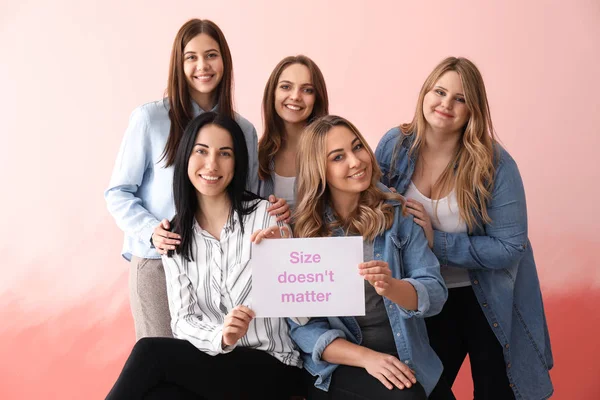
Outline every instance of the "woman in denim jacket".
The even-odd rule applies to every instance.
[[[340,399],[359,397],[363,399],[426,399],[438,383],[442,370],[441,362],[429,345],[423,317],[437,315],[446,300],[447,291],[440,273],[438,261],[428,247],[422,229],[402,213],[402,198],[390,192],[378,182],[381,174],[371,150],[358,130],[348,120],[335,116],[325,116],[314,121],[302,135],[298,151],[297,206],[294,216],[296,224],[294,230],[296,237],[313,237],[363,235],[365,261],[357,266],[348,266],[348,273],[359,273],[365,278],[366,313],[364,317],[333,317],[289,320],[292,337],[301,349],[305,367],[315,378],[311,398]],[[442,382],[436,390],[441,398],[453,398],[449,387]]]
[[[527,217],[524,188],[516,163],[496,141],[482,77],[474,64],[467,59],[450,57],[439,64],[429,76],[422,87],[413,121],[391,130],[381,140],[375,153],[383,174],[382,182],[407,197],[407,210],[423,228],[433,251],[440,261],[442,273],[449,289],[448,300],[440,314],[426,320],[430,343],[444,364],[444,378],[452,385],[465,358],[469,354],[476,399],[547,399],[554,392],[548,371],[554,366],[537,272],[527,232]]]

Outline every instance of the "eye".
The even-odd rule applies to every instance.
[[[461,97],[457,97],[456,100],[457,101],[461,103],[466,103],[466,102],[465,98]]]
[[[228,151],[223,151],[219,153],[221,154],[220,155],[224,157],[230,157],[233,155]]]
[[[218,56],[218,54],[216,53],[210,53],[206,55],[206,58],[211,59],[217,58]]]
[[[358,151],[363,149],[364,147],[362,143],[360,143],[356,145],[353,149],[353,151]]]
[[[290,85],[286,84],[283,84],[279,86],[280,89],[287,90],[290,88]]]
[[[340,154],[337,155],[331,160],[335,162],[337,161],[341,161],[343,158],[344,157]]]
[[[444,96],[445,94],[445,92],[444,91],[440,89],[436,89],[435,92],[437,94],[440,96]]]
[[[197,154],[201,154],[202,155],[207,154],[207,153],[206,149],[202,148],[198,148],[196,151]]]
[[[192,61],[196,59],[196,56],[194,55],[190,55],[186,56],[185,60],[187,60]]]
[[[306,88],[305,87],[304,92],[308,94],[312,94],[314,93],[314,89],[312,88]]]

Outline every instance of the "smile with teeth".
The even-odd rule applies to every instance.
[[[215,182],[222,178],[219,176],[201,175],[200,176],[201,178],[205,180],[211,182]]]
[[[197,75],[193,78],[196,79],[202,82],[206,82],[212,79],[213,75]]]
[[[362,178],[365,174],[366,170],[364,168],[363,170],[357,173],[350,176],[350,178]]]
[[[286,104],[285,107],[291,110],[296,111],[300,111],[302,108],[299,106],[288,104]]]

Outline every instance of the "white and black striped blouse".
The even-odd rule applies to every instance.
[[[268,201],[261,201],[254,212],[244,217],[244,233],[242,234],[237,214],[226,223],[218,240],[195,223],[192,250],[194,261],[188,262],[177,254],[170,258],[163,256],[171,318],[171,325],[174,337],[187,340],[199,349],[208,354],[215,355],[232,351],[235,346],[221,348],[223,321],[228,312],[237,305],[251,306],[252,273],[248,264],[251,256],[251,234],[258,229],[265,229],[277,224],[275,218],[270,216],[266,210],[269,206]],[[255,318],[250,324],[247,334],[239,340],[236,346],[249,347],[265,351],[287,365],[301,366],[300,356],[289,336],[287,323],[281,318]]]

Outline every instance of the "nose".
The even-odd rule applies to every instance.
[[[218,167],[217,160],[217,158],[215,154],[209,154],[205,159],[205,168],[210,171],[217,171]]]
[[[449,96],[445,96],[442,101],[442,105],[447,109],[452,109],[453,103],[453,99]]]
[[[361,162],[359,158],[353,153],[351,152],[347,157],[348,164],[349,168],[357,168],[361,166]]]
[[[299,100],[301,97],[301,88],[297,88],[291,91],[290,98],[293,100]]]
[[[206,70],[208,66],[208,62],[203,58],[200,58],[197,63],[196,66],[196,70],[199,71]]]

